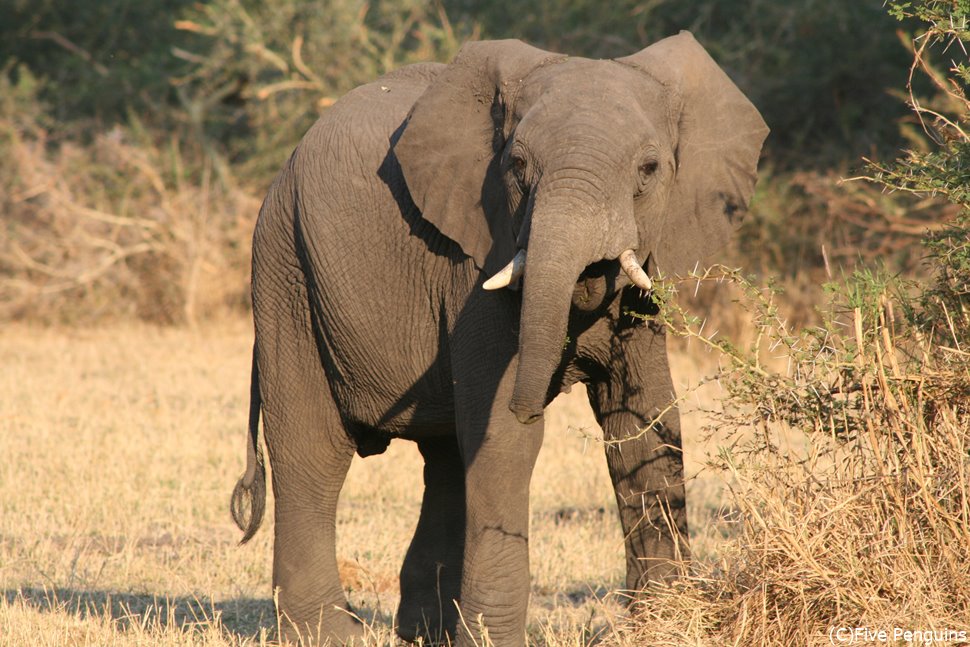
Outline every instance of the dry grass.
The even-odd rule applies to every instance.
[[[205,629],[200,637],[181,629],[181,620],[219,616],[242,635],[252,634],[271,617],[271,605],[259,591],[268,571],[268,534],[257,538],[253,550],[236,550],[237,533],[226,515],[226,490],[239,463],[238,412],[245,409],[245,346],[245,327],[198,334],[133,327],[91,332],[32,331],[25,327],[8,327],[0,347],[2,390],[0,500],[2,504],[0,571],[5,600],[0,610],[0,643],[18,645],[28,636],[48,636],[51,644],[96,644],[189,643],[220,634],[218,627]]]
[[[271,595],[271,524],[267,524],[247,547],[237,547],[239,535],[228,515],[228,495],[243,467],[250,328],[239,320],[187,331],[127,324],[98,330],[42,329],[9,324],[0,338],[0,585],[0,645],[233,645],[271,642],[275,634]],[[546,439],[533,479],[532,571],[533,589],[529,631],[535,645],[584,645],[597,633],[610,643],[633,644],[621,628],[627,612],[611,593],[623,584],[622,538],[602,450],[590,437],[598,432],[579,388],[555,404],[548,415]],[[398,600],[397,573],[418,516],[420,490],[420,458],[412,444],[395,441],[385,455],[354,462],[340,505],[338,554],[351,601],[374,629],[372,644],[395,644],[387,629]],[[697,555],[711,555],[719,540],[709,521],[719,505],[717,479],[711,476],[692,481],[690,502]],[[687,456],[694,472],[703,460],[687,421]],[[674,373],[685,376],[701,371],[696,361],[677,354]]]

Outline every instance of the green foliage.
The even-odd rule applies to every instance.
[[[970,141],[953,140],[944,143],[939,150],[923,153],[915,151],[909,151],[893,164],[884,167],[876,165],[875,180],[896,190],[943,197],[951,203],[963,205],[970,204]]]
[[[94,118],[108,122],[124,121],[129,109],[153,112],[158,119],[170,106],[168,78],[184,69],[185,62],[171,55],[172,47],[184,47],[191,39],[174,29],[173,18],[192,4],[192,0],[105,0],[79,2],[72,0],[6,0],[0,4],[0,66],[19,63],[16,67],[5,69],[15,76],[26,70],[43,81],[41,95],[49,107],[50,117],[67,125]]]
[[[19,131],[51,125],[47,112],[48,105],[40,99],[39,95],[42,84],[27,66],[10,61],[0,72],[0,120]],[[7,136],[13,135],[13,130],[4,129]]]
[[[965,357],[961,360],[960,349],[970,348],[970,213],[965,212],[942,230],[930,234],[924,241],[929,254],[928,258],[935,271],[935,284],[921,295],[919,306],[912,316],[927,336],[947,339],[959,353],[949,358],[967,363]]]
[[[942,198],[959,209],[958,217],[927,235],[924,242],[936,283],[923,291],[913,315],[924,335],[948,337],[958,349],[969,342],[970,312],[970,134],[970,99],[968,95],[968,66],[967,45],[970,41],[970,3],[966,0],[917,0],[910,2],[890,1],[890,13],[899,18],[915,17],[925,23],[925,30],[914,44],[913,75],[919,74],[931,81],[937,93],[934,101],[921,100],[912,90],[913,76],[910,83],[911,106],[937,148],[927,151],[910,151],[891,164],[870,163],[871,180],[891,190]],[[949,64],[947,71],[941,71],[932,60],[936,57],[945,57]]]
[[[858,309],[865,317],[872,318],[878,311],[880,298],[896,285],[896,278],[890,275],[882,264],[877,262],[875,268],[864,266],[859,267],[847,275],[843,275],[839,281],[832,281],[823,285],[823,290],[831,300],[828,306],[836,308],[835,312],[839,312],[838,307],[842,303],[842,312],[852,312]]]
[[[888,13],[899,20],[914,17],[925,23],[929,24],[931,29],[936,29],[944,25],[949,29],[954,29],[957,36],[963,40],[967,40],[970,34],[967,30],[966,20],[970,12],[970,3],[966,0],[890,0],[887,4]]]

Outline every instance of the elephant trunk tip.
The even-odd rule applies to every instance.
[[[535,408],[535,407],[520,405],[513,400],[508,407],[513,413],[520,424],[527,425],[533,424],[542,418],[543,414],[543,407]]]

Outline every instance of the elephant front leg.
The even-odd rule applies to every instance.
[[[648,336],[643,348],[629,350],[608,382],[591,385],[589,391],[591,403],[604,432],[606,457],[624,533],[627,568],[626,589],[639,592],[650,582],[665,582],[676,578],[689,558],[688,532],[679,415],[675,407],[653,420],[671,405],[675,397],[667,361],[664,339],[661,335]]]
[[[456,602],[460,597],[460,590],[464,544],[465,522],[465,495],[464,468],[456,439],[453,435],[448,437],[425,439],[417,442],[425,462],[424,471],[425,488],[419,521],[400,574],[401,590],[401,601],[397,615],[398,635],[405,640],[414,642],[420,636],[429,644],[444,643],[454,637],[457,618]]]
[[[614,486],[619,513],[625,538],[625,549],[627,565],[626,586],[629,591],[638,591],[651,582],[665,582],[676,578],[689,557],[688,532],[679,425],[668,420],[637,432],[637,425],[643,423],[633,416],[611,416],[604,426],[604,435],[608,441],[620,441],[615,445],[608,444],[606,451],[609,472]],[[643,434],[630,440],[630,434]]]

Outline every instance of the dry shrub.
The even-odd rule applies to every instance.
[[[822,319],[819,307],[823,301],[819,285],[839,280],[862,267],[879,267],[890,273],[926,278],[925,251],[919,241],[929,232],[942,233],[960,212],[960,207],[934,196],[888,191],[874,184],[843,179],[845,174],[832,170],[809,170],[785,173],[763,172],[751,210],[723,256],[728,265],[742,267],[753,275],[748,281],[780,288],[772,299],[785,314],[789,330],[821,325]],[[685,310],[706,314],[705,335],[718,330],[721,336],[746,346],[757,334],[750,312],[737,304],[745,291],[732,281],[693,281],[684,282],[678,298]]]
[[[709,467],[723,471],[730,493],[729,544],[716,563],[696,564],[694,573],[673,588],[656,590],[636,608],[643,622],[634,629],[643,644],[830,645],[830,632],[840,628],[970,631],[970,357],[970,304],[967,300],[970,219],[964,216],[949,231],[931,236],[930,249],[937,263],[934,284],[924,286],[861,270],[836,289],[821,324],[797,334],[779,314],[773,291],[755,288],[735,271],[720,267],[692,280],[729,280],[740,288],[757,330],[748,348],[739,348],[700,331],[699,321],[672,304],[662,314],[670,331],[719,350],[723,362],[716,378],[725,390],[724,407],[709,412],[711,436],[722,445]]]
[[[0,197],[4,234],[0,239],[0,318],[81,323],[128,316],[163,323],[190,323],[245,306],[249,251],[246,242],[259,205],[254,198],[214,173],[212,157],[183,154],[177,136],[163,143],[131,141],[132,133],[118,128],[95,135],[90,143],[51,140],[46,131],[22,109],[0,112],[0,173],[4,185]],[[188,159],[198,159],[197,168],[187,170]]]
[[[921,258],[919,240],[929,231],[939,231],[960,212],[960,206],[947,203],[932,195],[913,195],[888,192],[870,183],[852,181],[833,171],[823,172],[803,171],[792,174],[791,182],[804,196],[806,201],[827,216],[820,222],[813,222],[818,237],[830,243],[823,262],[831,266],[854,267],[857,261],[871,262],[877,259],[891,260],[897,269],[908,272],[919,271]]]
[[[765,179],[751,218],[746,221],[736,244],[749,269],[791,277],[806,273],[818,280],[829,280],[862,264],[881,262],[895,270],[910,273],[919,271],[922,258],[919,242],[926,232],[940,230],[960,212],[960,208],[930,195],[919,196],[890,192],[870,183],[847,181],[844,174],[834,170],[771,175]]]

